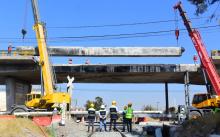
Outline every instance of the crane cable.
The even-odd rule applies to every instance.
[[[179,46],[179,33],[180,35],[178,24],[178,17],[176,9],[174,12],[175,16],[174,14],[175,18],[174,16],[175,24],[175,34],[176,38],[177,46]]]
[[[21,31],[22,35],[22,39],[24,40],[25,36],[27,33],[26,29],[27,25],[27,18],[28,10],[27,12],[28,8],[28,1],[30,0],[26,0],[25,5],[24,15],[23,26]]]

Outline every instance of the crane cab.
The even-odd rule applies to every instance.
[[[27,94],[26,97],[25,105],[29,108],[35,108],[39,106],[39,103],[41,99],[41,94],[37,93],[29,93],[31,94]]]
[[[195,94],[193,98],[192,105],[194,107],[199,109],[204,108],[215,108],[220,107],[220,98],[217,96],[212,96],[211,94],[207,93],[204,93],[200,94]]]

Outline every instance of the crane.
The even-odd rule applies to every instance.
[[[213,86],[214,93],[213,93],[209,91],[209,93],[197,94],[194,95],[192,105],[194,107],[198,109],[193,112],[196,115],[202,115],[204,109],[211,109],[216,110],[220,108],[220,76],[219,76],[216,68],[206,49],[206,47],[202,40],[202,38],[199,31],[197,29],[193,28],[192,27],[191,23],[187,16],[185,11],[183,9],[181,2],[178,2],[174,7],[175,10],[178,10],[191,39],[199,57],[201,62],[201,66],[205,73],[204,76],[206,76],[207,75],[210,81],[212,88]]]
[[[34,29],[36,33],[37,43],[38,43],[39,57],[39,65],[41,66],[43,86],[43,94],[37,94],[33,93],[27,94],[27,98],[25,104],[26,108],[18,106],[13,109],[12,112],[15,112],[23,110],[28,111],[26,110],[33,109],[41,109],[52,110],[54,106],[55,107],[56,107],[60,104],[65,103],[67,103],[68,106],[70,102],[70,97],[68,93],[61,92],[57,92],[56,89],[54,80],[54,76],[52,72],[52,69],[50,64],[46,41],[45,34],[46,29],[45,31],[44,23],[40,22],[40,18],[38,9],[38,5],[37,0],[31,0],[32,4],[32,8],[33,12],[35,25],[34,24]]]

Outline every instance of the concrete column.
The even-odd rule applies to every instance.
[[[11,109],[11,106],[15,104],[15,79],[11,78],[7,78],[5,82],[6,84],[6,107],[7,111]]]
[[[6,105],[7,111],[11,109],[11,106],[15,105],[13,104],[20,105],[24,105],[26,98],[26,94],[31,92],[31,85],[28,83],[21,81],[19,81],[13,78],[7,78],[5,82],[6,84]]]
[[[189,89],[189,74],[190,73],[186,72],[184,78],[184,82],[185,96],[185,104],[188,108],[190,106],[190,102]]]
[[[165,111],[167,115],[169,112],[169,102],[168,89],[168,83],[166,81],[165,86],[165,96],[166,108],[165,107],[166,110]]]

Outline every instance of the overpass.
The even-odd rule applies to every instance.
[[[190,75],[190,84],[204,84],[202,76],[199,65],[191,64],[57,64],[52,66],[55,70],[58,83],[67,83],[66,75],[75,76],[75,83],[166,83],[164,82],[173,83],[184,83],[184,75],[187,70]],[[17,80],[32,84],[40,84],[40,68],[37,61],[33,57],[27,56],[28,57],[20,56],[5,56],[0,58],[0,84],[5,84],[5,80],[8,78],[13,78]]]
[[[167,83],[184,83],[184,76],[186,72],[190,72],[189,73],[190,84],[204,84],[204,82],[199,65],[191,64],[59,64],[53,66],[57,76],[58,83],[63,83],[67,82],[66,76],[69,75],[74,76],[76,80],[75,83]],[[40,84],[40,69],[36,57],[30,56],[0,56],[0,84],[5,84],[6,86],[7,109],[10,109],[10,106],[14,104],[24,104],[25,96],[23,96],[31,91],[31,84]],[[213,55],[213,59],[217,67],[220,73],[220,63],[217,57],[220,55]],[[168,97],[168,88],[166,88],[166,97]]]

